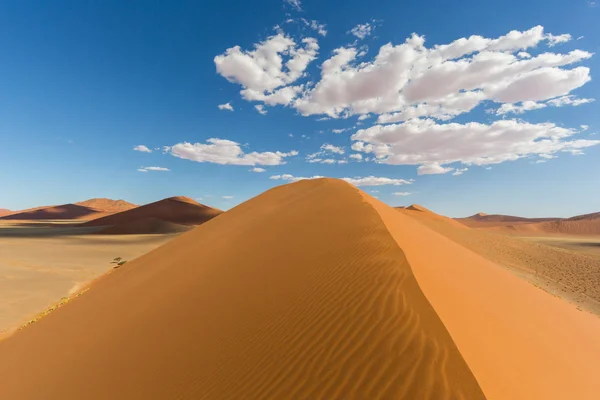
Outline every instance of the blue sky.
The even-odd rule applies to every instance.
[[[248,2],[8,1],[0,3],[0,208],[16,209],[78,201],[94,197],[120,198],[141,204],[176,195],[185,195],[225,210],[269,188],[302,177],[325,176],[346,178],[391,205],[421,204],[445,215],[464,216],[480,211],[531,216],[565,216],[600,211],[600,145],[597,80],[600,6],[587,0],[474,1],[300,1],[268,0]]]

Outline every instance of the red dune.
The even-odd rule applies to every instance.
[[[185,232],[191,229],[191,226],[177,224],[160,220],[153,218],[144,218],[131,222],[127,222],[109,227],[97,232],[99,234],[121,235],[126,234],[165,234]]]
[[[6,209],[0,209],[0,217],[3,216],[13,213],[13,211]]]
[[[92,199],[86,201],[73,204],[67,204],[55,206],[45,206],[14,212],[1,218],[7,220],[85,220],[98,218],[103,216],[137,207],[136,205],[121,200],[99,199]]]
[[[600,368],[600,320],[516,277],[511,273],[427,226],[449,226],[454,232],[469,232],[427,213],[393,209],[341,180],[317,179],[278,187],[242,204],[103,277],[86,292],[0,343],[0,394],[9,399],[323,399],[509,399],[514,400],[597,399],[600,388],[597,372]]]
[[[526,234],[540,234],[538,235],[551,234],[582,235],[583,236],[596,235],[600,235],[600,214],[596,213],[586,217],[576,217],[555,221],[527,224],[511,225],[493,228],[499,232]]]
[[[175,224],[186,225],[199,225],[217,216],[223,211],[203,205],[187,197],[172,197],[129,210],[86,222],[81,226],[111,226],[129,224],[142,219],[146,219],[150,218]]]
[[[493,215],[482,213],[481,212],[469,217],[463,218],[456,218],[455,220],[460,222],[463,224],[472,228],[485,228],[518,224],[523,224],[558,220],[560,218],[527,218],[514,216],[494,214]]]

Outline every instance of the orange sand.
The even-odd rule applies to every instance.
[[[359,191],[342,181],[320,180],[301,182],[273,189],[206,223],[104,277],[85,293],[36,323],[0,343],[0,392],[9,399],[368,399],[484,399],[479,386],[435,312],[419,288],[402,252],[371,205],[365,202]]]
[[[185,197],[172,197],[122,212],[87,222],[81,226],[110,226],[128,224],[135,222],[139,220],[151,218],[175,224],[190,225],[199,225],[219,215],[222,211],[200,204],[189,198]]]
[[[97,199],[91,199],[83,202],[53,206],[45,206],[19,211],[15,211],[5,215],[0,219],[11,220],[88,220],[98,218],[137,207],[136,205],[120,200],[115,200],[101,198]]]
[[[341,180],[321,179],[277,187],[202,225],[104,277],[85,293],[36,323],[0,343],[0,397],[12,399],[308,399],[484,399],[545,399],[597,399],[600,392],[600,319],[538,289],[505,270],[429,228],[427,224],[449,224],[432,214],[423,219],[424,211],[394,210]]]

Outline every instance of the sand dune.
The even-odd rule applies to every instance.
[[[575,307],[560,299],[538,289],[498,266],[429,228],[424,221],[402,211],[388,209],[384,204],[374,200],[378,210],[390,232],[403,249],[421,288],[448,329],[463,356],[489,399],[597,399],[600,388],[597,372],[600,368],[600,319],[593,315],[579,311]]]
[[[72,204],[67,204],[55,206],[45,206],[14,212],[1,218],[5,220],[85,220],[97,218],[137,207],[136,205],[121,200],[99,199],[91,199],[86,201]]]
[[[0,387],[5,398],[18,399],[126,399],[443,399],[483,399],[482,392],[444,326],[419,288],[403,252],[389,234],[379,215],[355,188],[341,181],[320,180],[302,182],[276,188],[231,210],[104,277],[84,294],[35,324],[0,343]]]
[[[165,399],[484,399],[597,399],[600,392],[600,340],[600,319],[537,288],[432,228],[466,237],[475,231],[427,211],[395,210],[342,181],[321,178],[275,188],[202,225],[102,278],[87,292],[36,323],[0,343],[0,394],[9,399]]]
[[[121,235],[126,234],[164,234],[185,232],[191,229],[190,226],[171,223],[153,218],[143,218],[132,222],[127,222],[105,228],[97,232],[99,234]]]
[[[534,223],[539,222],[554,221],[560,218],[527,218],[515,216],[493,214],[477,213],[477,214],[464,218],[457,218],[456,220],[467,226],[474,228],[487,228],[491,227]]]
[[[498,232],[516,233],[540,235],[541,234],[555,234],[578,235],[600,235],[600,213],[595,213],[554,221],[504,226],[495,228]]]
[[[13,211],[6,209],[1,209],[0,207],[0,217],[7,215],[12,213]]]
[[[150,218],[170,223],[184,225],[199,225],[219,215],[222,211],[200,204],[189,198],[180,196],[181,197],[172,197],[112,215],[87,222],[82,226],[118,226],[126,224],[130,224],[139,220]]]

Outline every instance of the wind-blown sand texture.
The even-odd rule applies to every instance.
[[[276,188],[237,207],[104,277],[83,295],[0,344],[0,390],[10,399],[60,398],[115,399],[373,399],[403,398],[408,399],[484,399],[477,383],[430,304],[421,292],[400,247],[391,237],[378,214],[356,189],[341,181],[319,180]]]
[[[89,220],[132,209],[138,206],[122,200],[115,200],[99,198],[72,204],[67,204],[55,206],[48,206],[38,207],[26,210],[16,211],[2,217],[1,219],[8,220]]]
[[[320,179],[277,187],[239,206],[103,277],[81,296],[0,343],[0,394],[11,399],[367,399],[484,399],[589,399],[598,399],[600,359],[600,320],[533,286],[430,228],[438,224],[465,231],[426,211],[395,210],[340,180]]]
[[[219,215],[223,211],[206,206],[186,197],[180,196],[165,199],[129,210],[87,222],[81,226],[119,226],[125,224],[130,224],[137,221],[150,218],[181,225],[199,225]]]

